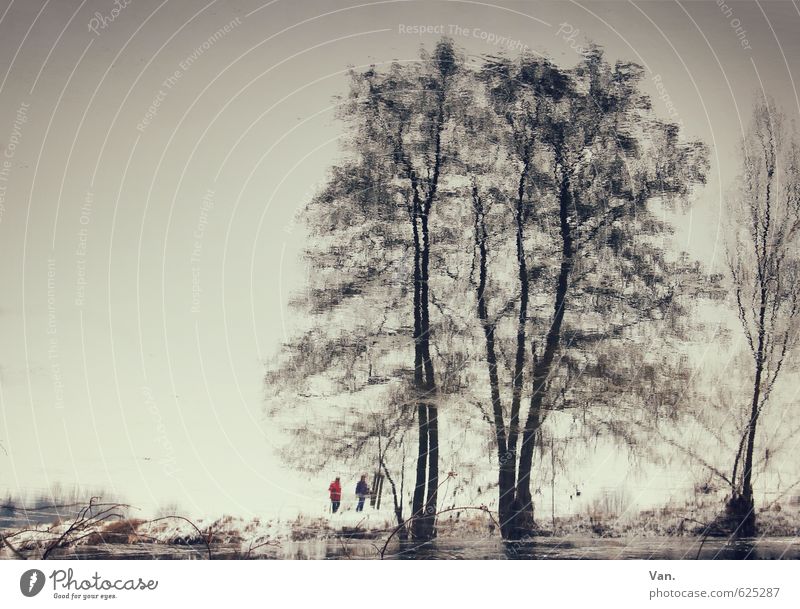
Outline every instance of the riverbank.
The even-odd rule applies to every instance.
[[[393,544],[397,543],[396,522],[393,512],[369,510],[363,512],[347,511],[335,515],[301,516],[288,520],[252,518],[248,519],[226,516],[214,520],[190,519],[176,514],[149,520],[126,517],[112,510],[95,521],[88,517],[19,527],[7,527],[0,530],[6,542],[0,553],[3,558],[44,558],[62,556],[67,550],[84,547],[101,548],[138,546],[144,553],[182,556],[183,550],[191,550],[187,555],[206,557],[221,553],[228,558],[255,558],[274,555],[276,548],[319,542],[349,543],[355,541],[368,541],[378,557],[383,546],[391,536]],[[535,538],[635,540],[706,537],[721,506],[712,505],[671,507],[620,515],[600,513],[576,515],[564,518],[540,519]],[[477,510],[456,510],[442,514],[438,522],[438,540],[476,543],[501,540],[495,519],[490,513]],[[775,506],[758,514],[759,537],[780,538],[800,538],[800,510],[795,506]]]

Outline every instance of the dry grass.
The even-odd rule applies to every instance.
[[[152,542],[154,540],[147,536],[142,536],[138,534],[137,530],[145,521],[141,519],[124,519],[107,523],[101,530],[94,532],[87,537],[85,541],[86,545],[117,544],[128,544]]]

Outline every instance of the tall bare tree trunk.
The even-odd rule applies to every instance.
[[[765,322],[767,293],[766,288],[762,287],[760,297],[759,326],[756,356],[756,366],[751,407],[751,413],[748,425],[745,455],[742,473],[743,479],[741,495],[732,499],[732,505],[728,507],[738,521],[736,531],[738,535],[749,537],[755,535],[755,509],[752,482],[753,454],[759,411],[764,363]]]
[[[784,195],[773,192],[773,188],[780,188],[780,180],[774,182],[779,165],[779,146],[782,117],[766,104],[755,111],[753,164],[745,163],[745,181],[752,187],[745,191],[745,220],[749,223],[753,258],[749,259],[755,267],[753,295],[758,294],[758,310],[752,309],[753,317],[750,321],[741,296],[747,285],[741,270],[741,250],[736,252],[738,260],[732,261],[731,266],[740,318],[752,351],[755,365],[750,416],[734,462],[733,492],[726,511],[735,535],[751,537],[756,533],[755,505],[752,485],[754,449],[759,416],[781,369],[798,313],[796,284],[786,292],[787,256],[796,246],[792,241],[800,225],[797,191],[792,160],[787,161],[784,179],[789,186]],[[736,471],[742,457],[742,484],[737,486]],[[788,324],[785,328],[775,325],[778,318]],[[787,281],[795,283],[790,274]],[[763,193],[758,192],[763,184]]]
[[[396,484],[389,472],[384,459],[381,459],[380,465],[384,472],[386,479],[389,481],[393,500],[393,507],[395,514],[397,523],[399,528],[398,537],[402,540],[407,539],[407,528],[406,528],[403,516],[402,497],[402,487],[399,496],[398,495]]]
[[[435,520],[438,485],[438,408],[432,401],[436,391],[435,373],[430,351],[431,328],[429,311],[430,251],[430,240],[428,220],[438,178],[438,152],[431,189],[422,202],[415,193],[413,207],[413,233],[415,252],[414,292],[415,336],[415,385],[419,401],[418,408],[420,441],[417,465],[417,481],[412,508],[414,519],[412,530],[414,537],[420,539],[429,539],[435,536]]]
[[[542,404],[546,394],[546,388],[555,355],[559,347],[569,281],[574,262],[573,239],[570,223],[570,208],[572,204],[572,195],[568,169],[563,162],[559,163],[562,172],[559,196],[560,220],[560,232],[562,240],[562,259],[556,288],[553,319],[546,335],[544,354],[535,362],[533,375],[530,408],[523,432],[517,487],[517,497],[518,507],[515,526],[518,535],[524,534],[534,527],[531,487],[531,477],[535,440],[541,421]]]
[[[519,179],[515,215],[516,237],[516,251],[520,297],[517,325],[515,362],[506,460],[507,464],[500,464],[508,469],[507,475],[510,481],[508,489],[500,489],[501,494],[507,494],[508,512],[501,522],[504,539],[514,537],[514,522],[520,505],[515,486],[520,412],[526,360],[526,331],[529,296],[529,281],[524,244],[524,196],[526,183],[530,167],[529,148],[524,151],[524,165]]]
[[[424,522],[425,530],[425,539],[431,539],[436,537],[435,519],[436,518],[439,481],[438,466],[438,452],[439,448],[438,435],[438,408],[434,405],[428,405],[428,432],[429,436],[428,483]]]
[[[412,533],[415,537],[420,533],[418,521],[423,514],[426,490],[428,450],[428,409],[421,395],[425,391],[422,339],[421,293],[422,276],[421,271],[421,247],[418,220],[420,209],[419,201],[415,195],[412,206],[411,217],[413,235],[414,257],[414,275],[413,279],[414,287],[413,305],[414,325],[414,385],[418,401],[417,407],[418,425],[418,447],[415,484],[412,501]]]
[[[426,486],[427,472],[428,438],[428,425],[427,418],[428,410],[425,404],[419,402],[418,407],[418,435],[419,437],[415,485],[412,502],[412,534],[416,539],[425,532],[421,525],[424,508]]]
[[[396,159],[403,167],[413,192],[413,207],[412,216],[415,259],[414,280],[414,295],[415,389],[417,393],[419,425],[419,450],[417,460],[417,478],[412,504],[412,535],[418,539],[429,539],[435,536],[435,525],[438,489],[438,453],[439,449],[438,410],[435,400],[436,385],[434,367],[430,352],[431,328],[429,312],[430,252],[429,218],[432,205],[437,196],[438,182],[442,168],[442,135],[445,119],[445,104],[447,80],[451,65],[439,65],[440,77],[437,101],[436,117],[431,126],[433,138],[433,154],[425,176],[420,178],[398,141],[395,150]],[[438,47],[446,57],[448,49]]]
[[[436,388],[433,362],[430,353],[430,340],[431,332],[429,312],[429,277],[430,243],[428,222],[431,200],[427,200],[423,208],[421,219],[422,238],[421,267],[420,307],[421,315],[421,346],[425,379],[424,384],[426,396],[433,398]],[[423,528],[421,532],[426,540],[435,537],[435,518],[437,505],[438,487],[438,452],[439,448],[438,437],[438,410],[435,403],[427,403],[428,452],[428,468],[427,491],[424,517],[422,521]]]
[[[477,313],[484,333],[486,354],[498,460],[499,515],[502,537],[509,538],[513,516],[512,507],[514,495],[515,469],[515,457],[508,448],[502,407],[495,342],[495,325],[490,321],[485,295],[487,279],[487,233],[485,223],[483,204],[478,191],[477,186],[474,182],[472,192],[474,216],[474,236],[478,257],[478,282],[476,287]]]

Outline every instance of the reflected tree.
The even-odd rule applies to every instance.
[[[733,494],[728,504],[728,512],[735,520],[734,531],[746,537],[755,534],[755,510],[753,494],[753,466],[758,424],[798,336],[798,308],[800,304],[800,261],[797,256],[798,234],[800,227],[800,170],[797,141],[785,118],[770,100],[764,100],[756,105],[750,126],[742,142],[742,164],[736,194],[731,198],[729,209],[733,228],[728,250],[728,264],[733,286],[736,309],[751,357],[752,390],[749,402],[747,423],[739,439],[731,475]]]

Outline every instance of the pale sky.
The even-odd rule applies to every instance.
[[[292,218],[313,193],[336,158],[341,127],[333,116],[336,95],[347,91],[347,67],[417,58],[420,45],[431,48],[444,32],[472,56],[525,45],[565,66],[577,63],[576,49],[590,40],[604,46],[610,59],[636,60],[647,69],[645,87],[659,116],[682,121],[688,136],[703,139],[711,148],[712,172],[692,211],[679,222],[678,242],[708,265],[717,265],[723,252],[719,224],[725,190],[735,174],[735,148],[755,96],[763,87],[793,120],[800,110],[795,82],[800,45],[800,10],[791,2],[687,2],[271,1],[119,0],[18,0],[0,4],[0,243],[0,445],[0,491],[34,492],[57,483],[115,491],[144,508],[176,502],[188,509],[205,512],[272,513],[325,502],[325,493],[281,463],[272,448],[280,438],[263,414],[263,365],[291,327],[286,302],[303,279],[298,258],[304,235]],[[433,33],[411,34],[414,25]]]

